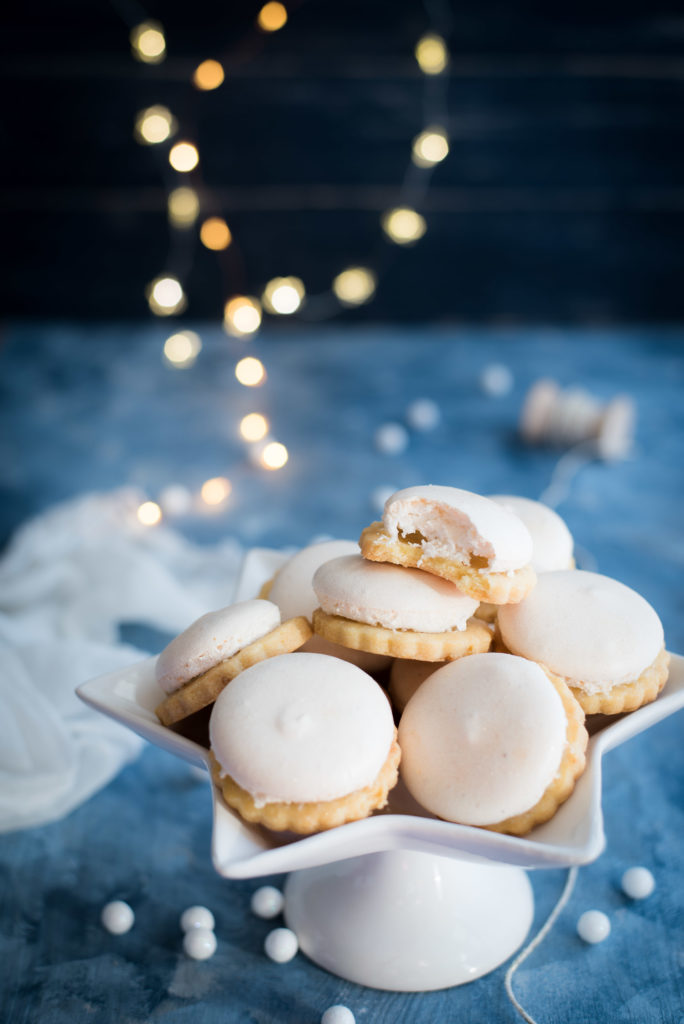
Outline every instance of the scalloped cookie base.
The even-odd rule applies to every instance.
[[[328,640],[348,648],[405,659],[433,662],[457,659],[468,655],[487,652],[491,645],[492,636],[489,627],[474,618],[469,619],[465,629],[438,633],[430,633],[407,630],[392,630],[381,626],[368,624],[326,613],[320,607],[313,612],[313,631]]]
[[[582,681],[559,676],[541,662],[537,662],[551,680],[565,682],[587,715],[601,714],[612,715],[633,711],[656,699],[666,684],[669,674],[670,655],[664,647],[650,666],[635,680],[613,686],[605,692],[589,693],[586,689],[587,684]],[[494,638],[494,650],[505,653],[518,653],[506,645],[497,626]],[[523,654],[519,654],[529,660],[536,660]]]
[[[367,817],[372,811],[380,809],[386,805],[389,791],[396,785],[401,754],[396,738],[396,728],[389,753],[377,777],[370,785],[334,800],[302,803],[271,802],[258,806],[251,795],[236,783],[230,775],[220,775],[220,766],[211,751],[210,758],[212,777],[228,805],[238,812],[243,819],[249,822],[262,825],[274,831],[291,831],[300,834],[309,834],[339,826],[351,821]]]
[[[536,583],[536,575],[530,564],[512,572],[488,572],[455,559],[433,556],[425,556],[421,544],[399,539],[393,542],[385,532],[382,522],[377,521],[371,524],[363,530],[359,542],[363,557],[372,561],[385,562],[423,570],[446,579],[455,584],[462,593],[476,600],[498,605],[520,603]]]
[[[235,654],[198,676],[167,696],[156,709],[156,714],[163,725],[170,726],[214,702],[224,687],[242,671],[261,661],[282,654],[293,652],[303,645],[312,635],[310,624],[305,617],[301,616],[286,621],[264,636],[247,645]]]

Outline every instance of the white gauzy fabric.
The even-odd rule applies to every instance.
[[[231,603],[242,555],[240,545],[231,540],[209,547],[195,545],[164,525],[151,528],[140,525],[135,514],[143,498],[135,490],[126,488],[105,494],[90,494],[57,506],[20,527],[0,561],[0,795],[0,832],[41,824],[63,816],[111,780],[123,766],[138,755],[143,741],[130,731],[84,705],[75,695],[75,687],[91,678],[130,665],[148,654],[119,641],[119,625],[132,622],[174,634],[206,612]]]

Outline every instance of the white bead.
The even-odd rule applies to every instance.
[[[166,487],[160,492],[159,501],[163,511],[166,515],[175,516],[183,516],[190,512],[192,504],[192,496],[189,490],[181,484],[171,484]]]
[[[406,411],[406,420],[412,428],[421,431],[428,431],[434,429],[439,424],[441,417],[441,412],[439,406],[431,399],[423,398],[412,401]]]
[[[123,901],[112,901],[104,906],[101,913],[101,922],[105,929],[112,934],[123,934],[129,931],[132,927],[135,920],[135,916],[131,907]]]
[[[212,931],[215,926],[215,920],[211,911],[203,906],[199,905],[187,908],[182,914],[180,918],[180,927],[185,932],[197,928]]]
[[[588,943],[593,944],[601,942],[609,935],[611,928],[610,921],[606,914],[596,910],[590,910],[583,913],[580,917],[577,923],[577,930],[579,937]]]
[[[284,903],[284,897],[282,892],[274,886],[262,886],[253,893],[251,900],[251,908],[254,914],[259,917],[265,919],[269,919],[275,917],[282,911]]]
[[[183,949],[187,956],[195,960],[205,960],[211,957],[215,953],[217,946],[217,942],[215,934],[212,930],[198,927],[189,929],[185,934],[183,940]]]
[[[514,381],[511,370],[506,366],[502,364],[489,364],[483,371],[480,377],[480,385],[482,390],[488,395],[492,397],[500,397],[508,394],[512,390]]]
[[[624,872],[621,882],[622,890],[629,898],[637,900],[646,898],[652,893],[655,887],[655,880],[652,874],[647,868],[638,866],[630,868]]]
[[[371,494],[371,503],[373,507],[377,512],[382,513],[384,510],[385,501],[398,489],[394,486],[382,485],[375,488]]]
[[[272,960],[278,963],[285,963],[291,960],[296,954],[298,950],[298,941],[294,932],[287,928],[276,928],[267,935],[264,944],[264,949],[268,957]]]
[[[338,1004],[330,1007],[323,1014],[321,1020],[321,1024],[355,1024],[355,1019],[354,1015],[350,1009],[343,1005]]]
[[[391,455],[397,455],[402,453],[407,448],[409,440],[408,434],[406,430],[400,423],[389,422],[380,426],[376,431],[374,437],[375,446],[381,453]]]

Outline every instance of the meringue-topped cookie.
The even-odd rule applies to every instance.
[[[521,834],[550,817],[571,792],[577,775],[582,771],[587,738],[583,712],[563,683],[555,685],[538,666],[510,654],[475,655],[443,666],[427,678],[406,705],[399,726],[403,779],[415,799],[434,814],[454,822]]]
[[[160,687],[168,694],[237,652],[241,648],[264,636],[280,624],[281,618],[279,608],[270,601],[258,600],[248,600],[203,615],[172,640],[160,654],[155,667],[155,676]]]
[[[284,618],[300,615],[304,615],[310,620],[318,602],[312,583],[314,573],[320,565],[332,559],[347,555],[359,554],[358,542],[347,540],[329,540],[310,545],[298,551],[278,570],[271,583],[268,593],[268,600],[276,604]]]
[[[247,820],[260,822],[271,828],[311,832],[365,816],[385,803],[388,790],[396,781],[399,756],[391,710],[384,692],[370,676],[349,663],[323,655],[296,653],[273,658],[244,671],[217,699],[211,715],[209,730],[214,777],[228,802]]]
[[[401,490],[390,496],[385,505],[382,522],[372,524],[363,531],[360,541],[362,555],[370,560],[420,568],[457,584],[461,590],[476,599],[498,604],[519,601],[534,586],[535,574],[531,567],[532,541],[529,532],[518,516],[483,496],[454,487],[423,485]]]
[[[312,585],[313,575],[320,565],[335,558],[359,553],[358,542],[346,540],[329,540],[310,545],[297,552],[282,566],[262,591],[262,595],[279,606],[283,618],[304,615],[310,622],[315,609],[319,603]],[[315,634],[301,649],[306,652],[326,654],[347,660],[368,672],[378,672],[388,667],[390,659],[386,656],[355,650],[331,642]]]
[[[401,657],[416,657],[431,662],[488,649],[491,639],[486,628],[471,618],[477,607],[477,601],[461,593],[452,583],[428,573],[387,563],[370,562],[357,554],[331,560],[319,567],[314,576],[313,585],[320,604],[313,617],[314,631],[329,639],[354,647]],[[417,654],[418,645],[429,653]]]
[[[500,608],[498,618],[500,637],[507,650],[536,662],[568,684],[587,713],[614,713],[635,708],[655,698],[666,682],[669,658],[664,650],[663,628],[658,615],[648,602],[632,589],[615,580],[599,574],[578,570],[542,573],[533,592],[519,605]]]
[[[552,509],[541,502],[519,496],[507,495],[489,495],[490,499],[518,516],[527,528],[531,536],[533,547],[531,561],[532,566],[537,573],[574,568],[573,550],[574,544],[573,538],[564,520]]]
[[[358,554],[336,558],[320,566],[315,574],[313,584],[320,607],[327,613],[394,630],[409,630],[436,633],[454,629],[463,630],[476,609],[479,602],[461,593],[452,583],[417,569],[406,569],[387,563],[371,563]]]
[[[174,724],[213,702],[226,684],[245,668],[260,660],[297,649],[312,635],[307,619],[300,617],[282,623],[278,607],[270,601],[256,599],[238,603],[202,616],[171,641],[158,657],[155,667],[156,681],[167,696],[155,711],[164,725]]]

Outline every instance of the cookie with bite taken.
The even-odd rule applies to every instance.
[[[462,592],[475,600],[498,604],[519,602],[534,587],[536,576],[531,564],[532,542],[529,532],[518,516],[483,496],[455,487],[424,485],[401,490],[390,496],[384,507],[382,522],[374,522],[363,531],[359,542],[362,554],[366,559],[417,568],[443,578],[457,585]]]

